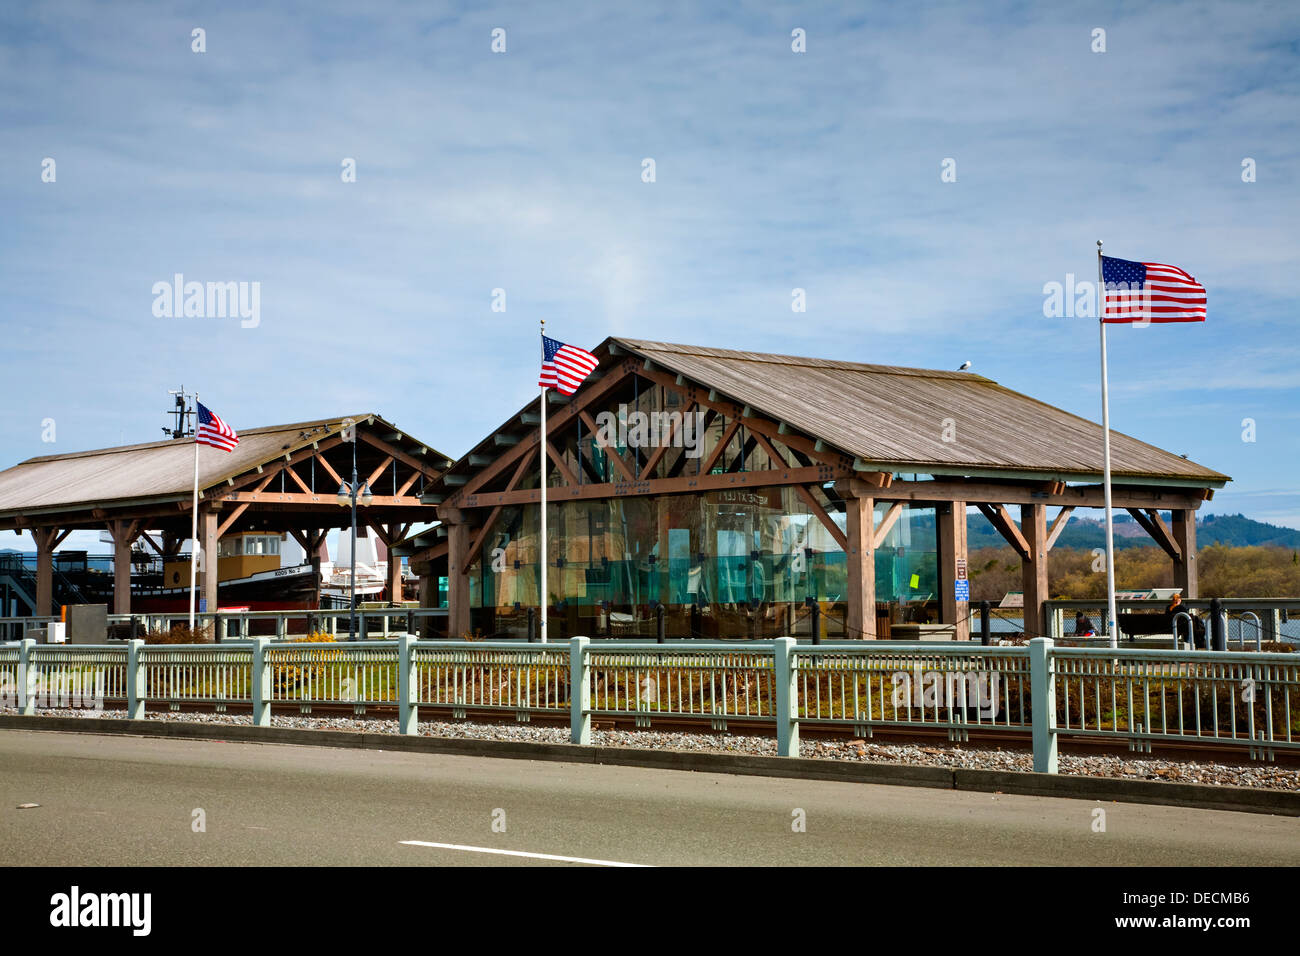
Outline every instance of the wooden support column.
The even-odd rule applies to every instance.
[[[470,583],[469,576],[461,572],[474,560],[470,549],[471,531],[468,522],[468,515],[458,509],[438,507],[438,517],[447,528],[448,552],[448,640],[460,639],[471,632]]]
[[[1026,637],[1048,636],[1042,602],[1048,600],[1048,553],[1047,546],[1046,505],[1041,503],[1021,504],[1020,532],[1027,546],[1028,555],[1022,558],[1022,573],[1024,612],[1024,629]]]
[[[394,554],[390,546],[388,549],[388,580],[387,584],[390,603],[396,605],[401,604],[403,599],[402,558]]]
[[[957,601],[955,592],[959,566],[965,569],[967,557],[967,523],[966,504],[963,500],[937,506],[938,585],[940,593],[941,624],[956,624],[955,640],[968,641],[970,630],[968,615],[969,601]]]
[[[434,572],[431,562],[412,562],[411,566],[414,573],[418,574],[418,600],[421,608],[429,608],[436,607],[438,596],[438,576]],[[433,639],[433,618],[417,618],[417,627],[420,638],[426,640]]]
[[[204,561],[204,570],[202,584],[198,597],[206,603],[206,608],[209,613],[218,611],[218,512],[209,510],[199,512],[199,531]],[[195,607],[202,607],[201,603]]]
[[[53,613],[53,551],[59,538],[57,528],[33,528],[32,533],[37,549],[36,598],[35,616],[46,616]]]
[[[114,567],[113,614],[131,614],[130,560],[132,544],[138,536],[139,521],[120,519],[108,522],[108,529],[113,539],[114,555],[113,563]]]
[[[1189,509],[1177,509],[1172,512],[1172,534],[1175,542],[1181,553],[1181,560],[1174,562],[1174,586],[1182,589],[1182,597],[1186,599],[1198,597],[1198,587],[1196,531],[1196,511]]]
[[[876,639],[874,538],[875,534],[874,511],[875,499],[871,497],[845,497],[847,519],[846,526],[847,590],[846,639]]]

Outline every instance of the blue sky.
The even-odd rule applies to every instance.
[[[1100,402],[1095,320],[1043,317],[1044,283],[1095,277],[1095,239],[1113,256],[1177,263],[1208,287],[1209,322],[1111,332],[1112,424],[1235,477],[1207,508],[1300,527],[1295,435],[1300,421],[1300,342],[1295,285],[1300,249],[1300,9],[1293,4],[727,4],[725,11],[698,4],[154,4],[69,2],[0,7],[0,314],[5,346],[0,466],[37,455],[160,438],[170,388],[194,388],[236,428],[373,410],[455,457],[535,394],[538,319],[558,338],[591,347],[608,334],[947,369],[971,359],[977,373],[1095,420]],[[244,329],[237,318],[155,318],[151,287],[178,272],[190,280],[260,282],[260,325]],[[806,289],[807,313],[791,313],[794,287]],[[341,182],[343,158],[356,159],[357,182]],[[806,30],[807,53],[791,52],[793,29]],[[191,52],[193,28],[206,30],[206,53]],[[940,182],[944,159],[956,160],[957,182]],[[41,182],[43,158],[56,160],[56,182]],[[489,49],[496,27],[506,30],[506,53]],[[1106,30],[1106,53],[1092,53],[1094,28]],[[1256,182],[1242,182],[1242,159],[1256,161]],[[490,310],[495,288],[506,289],[506,312]],[[641,181],[644,158],[655,159],[656,182]],[[41,441],[45,418],[56,421],[56,442]],[[1256,442],[1242,442],[1244,418],[1255,420]]]

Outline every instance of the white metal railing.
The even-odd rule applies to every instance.
[[[453,716],[464,717],[468,709],[510,712],[524,722],[537,713],[563,713],[568,709],[570,692],[569,649],[567,644],[524,644],[500,642],[418,642],[413,646],[413,667],[415,671],[416,701],[419,705],[452,709]]]
[[[20,644],[20,665],[25,665],[26,689],[29,710],[37,707],[102,709],[105,699],[125,699],[127,695],[126,679],[127,649],[121,646],[93,645],[38,645],[32,647],[24,663]]]
[[[774,657],[771,642],[741,645],[716,642],[693,642],[688,644],[626,643],[602,644],[587,647],[591,713],[603,716],[632,716],[639,725],[648,726],[652,714],[677,718],[707,718],[715,728],[725,729],[728,718],[776,719],[773,678]]]
[[[800,721],[810,723],[853,724],[860,735],[870,736],[873,729],[924,726],[946,728],[952,740],[969,740],[969,729],[1005,728],[1023,730],[1029,729],[1029,660],[1027,647],[969,646],[949,643],[938,647],[919,647],[911,642],[856,642],[842,645],[796,646]]]
[[[397,705],[400,733],[416,733],[421,706],[465,718],[470,710],[514,714],[517,720],[568,712],[574,743],[590,743],[592,717],[632,718],[640,727],[659,719],[707,721],[724,730],[729,720],[775,723],[779,754],[798,755],[800,726],[848,725],[863,736],[878,729],[939,728],[955,740],[968,740],[971,729],[1030,735],[1036,769],[1054,773],[1060,737],[1114,739],[1142,752],[1169,742],[1235,747],[1255,759],[1274,760],[1278,751],[1300,749],[1300,654],[1055,647],[1049,638],[1034,639],[1026,648],[876,642],[798,643],[790,638],[752,644],[591,642],[586,637],[549,645],[512,642],[424,642],[404,633],[387,642],[271,643],[266,637],[220,645],[36,646],[32,641],[0,646],[0,698],[14,697],[24,713],[60,705],[46,691],[91,679],[102,698],[125,698],[129,716],[143,718],[146,701],[176,707],[188,703],[251,705],[254,723],[268,726],[272,708],[310,710],[312,704]]]
[[[1242,745],[1255,757],[1272,760],[1277,749],[1300,749],[1300,655],[1231,652],[1199,653],[1063,648],[1051,655],[1057,702],[1057,732],[1076,736],[1119,737],[1128,740],[1132,749],[1150,751],[1152,743],[1175,741]]]
[[[138,658],[143,678],[142,695],[145,699],[177,706],[183,703],[212,703],[224,710],[226,703],[246,703],[251,701],[250,675],[252,655],[251,646],[226,645],[145,645],[139,649]]]
[[[370,642],[261,644],[252,652],[260,652],[270,675],[270,702],[293,702],[308,709],[311,704],[347,703],[363,709],[366,704],[396,703],[398,699],[397,686],[398,649],[394,643]]]

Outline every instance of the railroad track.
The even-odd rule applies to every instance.
[[[861,738],[852,725],[800,725],[800,736],[805,739],[830,740],[868,739],[871,743],[929,745],[942,749],[957,746],[967,749],[1001,749],[1028,753],[1031,749],[1028,732],[970,726],[967,741],[957,744],[949,739],[947,728],[919,724],[909,727],[874,728],[871,738]],[[1218,744],[1204,740],[1153,742],[1150,754],[1130,750],[1127,742],[1060,733],[1058,742],[1062,753],[1232,763],[1254,763],[1240,744]],[[282,702],[272,712],[278,716],[356,718],[355,705],[348,703],[325,704],[313,703],[305,715],[297,706]],[[650,731],[712,733],[709,718],[655,717]],[[775,736],[773,721],[727,718],[728,733],[761,736]],[[216,709],[212,704],[184,702],[172,705],[150,702],[146,709],[151,712],[214,713]],[[504,712],[466,708],[464,721],[516,725]],[[636,731],[634,718],[592,716],[593,729]],[[533,714],[529,723],[538,726],[569,727],[568,712],[553,714]],[[396,704],[367,704],[364,719],[397,719]],[[449,708],[421,705],[421,719],[454,720]],[[1300,766],[1300,752],[1279,749],[1270,765]],[[251,704],[231,704],[223,711],[228,714],[251,714]],[[125,706],[125,700],[105,700],[106,707]]]

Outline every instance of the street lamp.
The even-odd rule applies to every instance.
[[[337,495],[339,506],[351,506],[351,538],[350,557],[351,563],[349,584],[350,600],[350,621],[349,640],[356,640],[356,605],[355,578],[356,560],[355,556],[357,523],[356,512],[358,502],[363,507],[367,507],[372,503],[373,497],[368,483],[362,485],[358,493],[355,423],[345,422],[345,428],[352,429],[350,440],[353,446],[351,483],[341,483]]]

